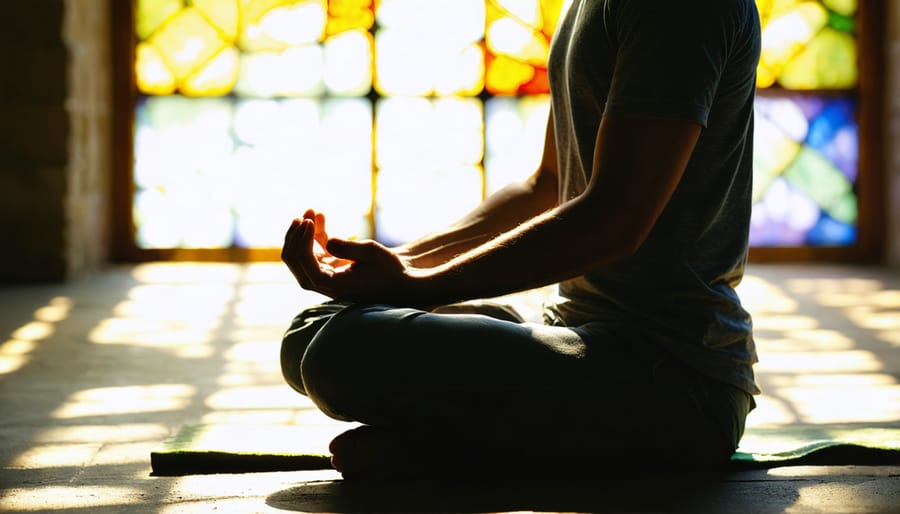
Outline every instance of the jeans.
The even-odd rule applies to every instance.
[[[735,450],[744,429],[744,419],[754,405],[751,394],[708,378],[652,345],[634,339],[627,327],[612,323],[584,328],[522,322],[509,310],[487,302],[445,308],[436,312],[386,306],[330,302],[305,309],[294,319],[282,342],[281,361],[284,378],[291,387],[310,398],[324,413],[334,418],[382,427],[437,427],[460,438],[468,434],[514,451],[523,444],[551,453],[576,451],[616,461],[650,459],[658,463],[707,467],[725,463]]]

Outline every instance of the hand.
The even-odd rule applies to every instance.
[[[400,257],[384,246],[374,241],[352,241],[327,237],[324,227],[324,216],[309,209],[302,218],[294,219],[286,234],[282,255],[283,260],[303,288],[321,293],[334,299],[367,302],[378,302],[409,305],[409,292],[414,281]],[[316,251],[315,244],[322,247],[322,251]]]

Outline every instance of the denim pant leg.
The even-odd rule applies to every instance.
[[[335,314],[351,304],[342,302],[326,302],[303,310],[295,317],[283,337],[280,352],[282,374],[288,385],[301,394],[306,395],[300,369],[303,356],[312,339],[329,319]]]
[[[632,340],[627,327],[614,327],[605,334],[593,330],[588,341],[578,327],[556,327],[500,320],[481,315],[433,313],[375,305],[326,305],[303,312],[285,338],[282,363],[285,376],[295,389],[308,395],[323,412],[335,418],[388,427],[440,427],[458,434],[477,427],[478,438],[518,444],[512,434],[525,439],[541,438],[540,446],[553,454],[566,453],[553,445],[571,442],[595,455],[648,456],[677,459],[686,453],[698,460],[723,460],[733,452],[738,436],[721,424],[723,408],[727,419],[744,419],[729,402],[735,396],[671,358],[663,351]]]
[[[306,396],[301,373],[301,361],[310,343],[319,331],[336,313],[354,304],[348,302],[330,301],[320,304],[314,305],[301,311],[292,321],[283,338],[280,353],[281,368],[284,379],[294,390]],[[483,300],[456,303],[438,307],[432,311],[447,314],[480,314],[499,319],[516,322],[524,321],[513,308],[505,304]]]

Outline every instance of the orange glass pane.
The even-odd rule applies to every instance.
[[[550,42],[561,14],[569,6],[570,0],[486,0],[486,13],[485,44],[487,53],[485,87],[491,94],[545,94],[549,92],[546,69]]]

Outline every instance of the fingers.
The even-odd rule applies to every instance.
[[[325,215],[322,213],[315,213],[314,219],[315,223],[315,239],[324,250],[327,244],[328,238],[326,230],[325,219]]]
[[[303,219],[307,219],[313,221],[315,228],[314,239],[324,250],[328,239],[325,223],[325,215],[312,209],[307,209],[303,214]]]
[[[324,287],[324,281],[329,275],[322,270],[313,252],[315,226],[313,221],[307,218],[301,219],[293,219],[285,238],[285,242],[282,252],[282,259],[289,268],[297,280],[303,288],[327,294]]]

